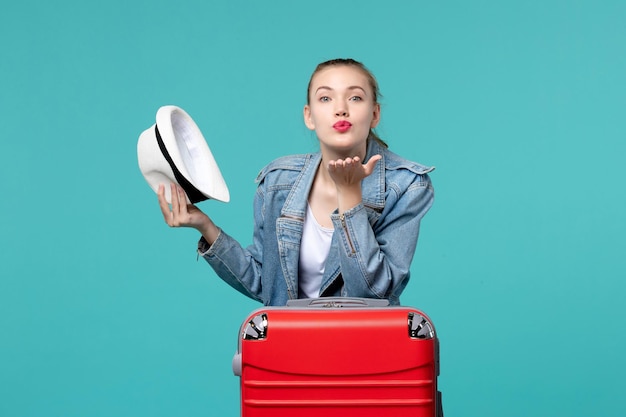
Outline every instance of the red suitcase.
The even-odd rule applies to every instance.
[[[287,307],[267,307],[255,310],[242,324],[237,352],[233,359],[233,371],[241,379],[241,417],[340,417],[388,417],[423,416],[434,417],[442,414],[437,384],[439,370],[438,341],[432,321],[422,312],[411,307],[389,306],[385,300],[342,298],[321,298],[291,301]]]

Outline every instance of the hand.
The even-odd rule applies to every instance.
[[[341,160],[329,161],[328,166],[328,172],[338,188],[360,184],[361,180],[370,175],[373,171],[376,164],[382,157],[381,155],[373,155],[366,164],[361,164],[358,156]]]
[[[362,200],[361,181],[372,173],[376,164],[383,157],[380,155],[373,155],[366,164],[361,164],[359,157],[348,158],[341,160],[330,161],[328,164],[328,171],[331,178],[334,182],[337,190],[337,195],[338,211],[341,214],[359,204]]]
[[[182,187],[176,184],[171,184],[171,209],[165,198],[165,186],[161,184],[158,190],[158,200],[165,222],[171,227],[189,227],[194,228],[200,232],[211,245],[217,237],[219,230],[213,223],[209,217],[193,204],[188,204],[186,195]]]

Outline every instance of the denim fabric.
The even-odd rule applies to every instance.
[[[388,299],[393,306],[400,303],[399,296],[407,284],[410,274],[409,269],[416,249],[421,219],[433,204],[434,192],[428,173],[434,169],[403,159],[372,140],[368,144],[368,157],[379,153],[383,157],[377,164],[373,173],[362,181],[363,202],[340,215],[336,212],[331,215],[335,231],[333,235],[319,296],[344,296]],[[254,201],[254,217],[255,223],[252,244],[245,248],[223,231],[211,246],[202,238],[197,250],[224,281],[242,293],[267,305],[285,305],[288,299],[298,298],[298,273],[299,249],[308,197],[315,174],[321,160],[321,153],[286,156],[273,161],[260,172],[257,178],[258,186]]]

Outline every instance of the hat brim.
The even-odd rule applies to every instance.
[[[175,106],[162,106],[156,113],[156,123],[142,133],[139,138],[137,145],[138,160],[140,169],[144,177],[152,189],[156,192],[161,184],[165,185],[165,195],[167,202],[171,203],[170,183],[177,183],[185,190],[189,202],[194,203],[208,199],[213,199],[227,203],[230,199],[229,191],[220,170],[202,133],[191,117],[182,108]]]

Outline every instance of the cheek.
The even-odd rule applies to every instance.
[[[310,120],[314,123],[319,126],[325,123],[329,120],[329,118],[324,112],[317,110],[312,110],[310,114]]]
[[[358,117],[358,121],[363,125],[369,127],[376,122],[373,113],[368,110],[367,111],[363,111]]]

